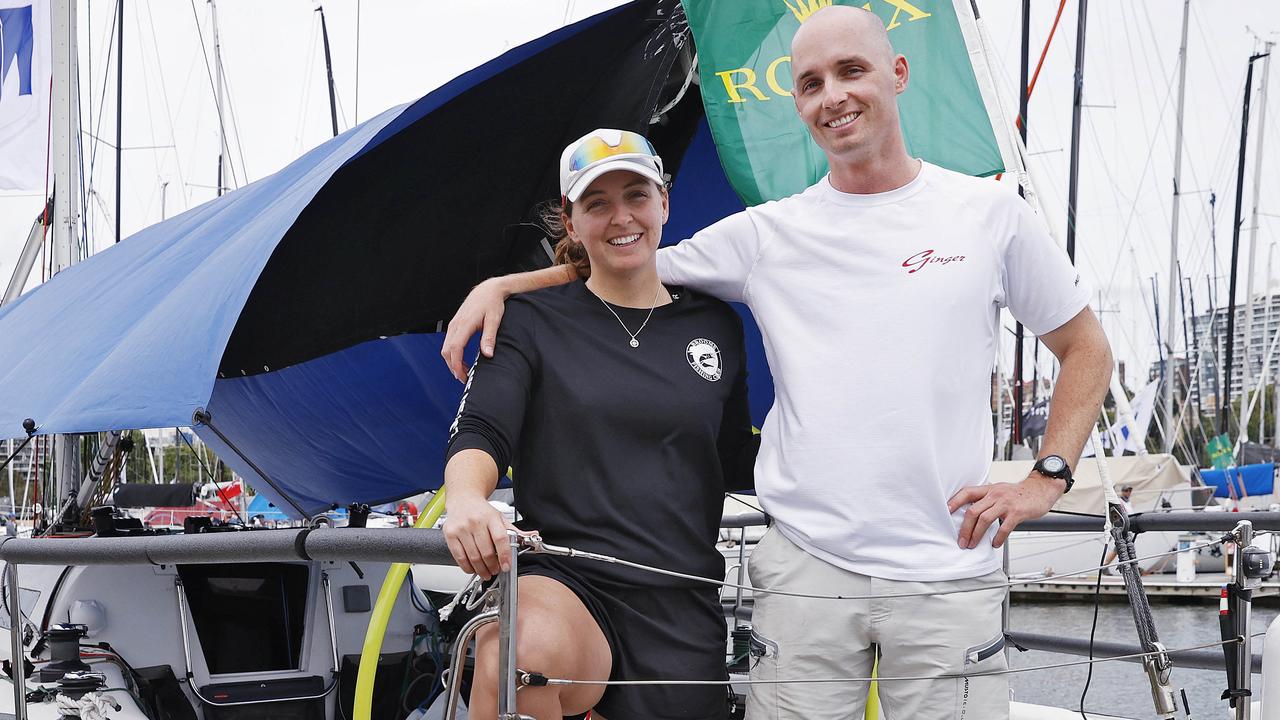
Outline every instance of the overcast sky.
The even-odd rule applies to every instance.
[[[1167,289],[1177,59],[1182,3],[1178,0],[1125,0],[1090,4],[1078,229],[1079,264],[1099,294],[1095,301],[1119,358],[1128,361],[1130,385],[1156,356],[1149,278],[1159,274],[1162,313]],[[125,5],[124,167],[122,224],[124,236],[214,197],[218,127],[206,57],[212,59],[211,6],[203,0],[126,0]],[[391,106],[414,100],[445,81],[515,45],[616,4],[613,0],[494,0],[443,1],[335,0],[325,4],[343,130]],[[220,0],[217,16],[230,105],[226,117],[238,185],[272,173],[331,135],[316,3],[306,0]],[[1189,41],[1181,237],[1183,275],[1193,278],[1197,310],[1207,307],[1206,275],[1211,272],[1210,228],[1216,220],[1220,301],[1225,303],[1240,118],[1246,63],[1263,38],[1280,39],[1280,3],[1268,1],[1193,0]],[[1068,4],[1031,103],[1029,150],[1048,222],[1065,238],[1068,154],[1077,5],[1071,0]],[[114,47],[108,53],[115,2],[80,2],[83,113],[86,132],[112,141],[115,133]],[[1256,280],[1259,293],[1268,281],[1267,259],[1280,234],[1280,107],[1269,98]],[[1005,92],[1012,98],[1017,86],[1020,2],[980,0]],[[0,280],[7,280],[41,197],[0,192]],[[100,250],[114,241],[114,151],[99,143],[93,173],[92,245]],[[1044,43],[1059,2],[1033,0],[1032,35],[1033,63]],[[1255,90],[1250,153],[1257,153],[1260,104]],[[1247,242],[1252,196],[1246,194],[1243,242]],[[1216,215],[1209,214],[1210,191],[1217,193]],[[1280,90],[1280,78],[1272,77],[1272,96]],[[1245,187],[1251,190],[1253,170],[1248,166]],[[943,0],[916,0],[921,7]],[[94,143],[86,136],[86,156]]]

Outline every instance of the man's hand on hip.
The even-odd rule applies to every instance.
[[[1000,526],[992,542],[993,547],[1000,548],[1017,525],[1026,520],[1038,518],[1046,514],[1063,493],[1065,483],[1033,472],[1020,483],[993,483],[963,488],[948,501],[948,509],[952,514],[968,504],[958,538],[959,547],[969,549],[976,548],[993,522],[999,520]]]
[[[466,382],[467,368],[463,355],[466,344],[477,331],[483,329],[479,351],[487,357],[492,357],[497,333],[505,308],[504,303],[509,294],[497,279],[490,279],[476,286],[468,295],[449,323],[441,351],[441,355],[450,371],[459,382]]]

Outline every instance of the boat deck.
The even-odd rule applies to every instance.
[[[1220,598],[1222,586],[1228,583],[1228,576],[1223,573],[1198,573],[1194,581],[1178,582],[1173,574],[1165,574],[1142,576],[1143,584],[1149,597],[1168,598],[1188,598],[1201,600],[1216,601]],[[1093,596],[1098,580],[1096,576],[1049,578],[1033,583],[1016,586],[1010,589],[1013,597],[1026,600],[1043,599],[1080,599]],[[1280,581],[1272,579],[1264,582],[1254,596],[1255,602],[1268,605],[1280,606]],[[1124,599],[1127,595],[1122,577],[1104,575],[1099,593],[1104,598]]]

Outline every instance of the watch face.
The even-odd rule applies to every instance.
[[[1057,456],[1050,456],[1042,459],[1042,465],[1045,470],[1052,473],[1056,473],[1060,472],[1064,469],[1066,464],[1064,460]]]

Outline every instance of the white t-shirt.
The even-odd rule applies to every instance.
[[[775,387],[775,400],[764,424],[755,477],[758,495],[784,535],[817,557],[857,573],[899,580],[939,581],[981,576],[1001,566],[991,542],[995,526],[975,550],[957,547],[963,510],[949,515],[946,502],[959,488],[986,482],[992,450],[991,377],[998,345],[1000,307],[1007,307],[1031,332],[1041,335],[1060,327],[1087,306],[1089,290],[1026,202],[1003,186],[924,163],[916,179],[886,194],[856,195],[839,192],[825,179],[797,195],[730,216],[657,255],[661,280],[748,304],[761,329]]]

